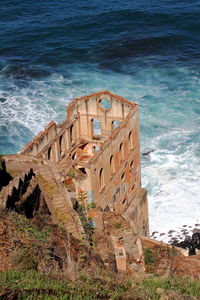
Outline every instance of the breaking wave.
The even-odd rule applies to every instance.
[[[150,225],[153,232],[158,228],[163,232],[181,227],[183,224],[192,225],[199,220],[200,194],[200,147],[200,66],[199,62],[200,54],[200,1],[175,1],[167,0],[161,1],[153,0],[150,6],[147,0],[137,2],[122,0],[108,2],[106,6],[101,1],[76,1],[72,4],[65,1],[42,1],[31,3],[30,1],[2,0],[0,4],[1,19],[0,60],[0,153],[15,153],[49,122],[53,120],[60,122],[65,119],[65,107],[75,97],[106,89],[139,103],[140,115],[141,152],[153,150],[148,156],[142,157],[142,185],[148,188],[149,195]]]

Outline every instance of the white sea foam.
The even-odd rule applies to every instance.
[[[159,138],[154,140],[154,145],[156,149],[150,156],[150,163],[147,164],[143,158],[143,185],[146,186],[149,191],[149,193],[150,228],[152,232],[155,231],[163,232],[167,233],[171,229],[179,231],[183,224],[194,226],[194,224],[199,222],[200,192],[200,169],[199,158],[194,156],[194,150],[192,145],[186,146],[184,150],[181,149],[182,154],[177,153],[177,148],[176,148],[168,153],[163,149],[159,150]],[[173,133],[170,132],[168,138],[164,137],[169,143],[173,141]],[[177,137],[180,132],[176,132]]]
[[[79,65],[68,65],[68,75],[65,76],[55,73],[43,80],[33,80],[21,87],[15,85],[14,81],[8,86],[2,90],[0,96],[8,100],[1,104],[1,110],[0,127],[6,125],[8,129],[7,135],[13,135],[9,131],[10,125],[16,122],[21,126],[25,127],[29,133],[29,139],[53,119],[59,122],[65,119],[65,107],[73,98],[93,92],[108,89],[139,103],[140,109],[141,146],[142,151],[150,149],[156,149],[149,156],[142,159],[142,185],[148,189],[150,224],[151,231],[167,232],[171,229],[179,230],[185,224],[192,226],[199,221],[200,193],[199,132],[200,122],[198,104],[199,106],[199,78],[195,71],[185,68],[174,68],[175,77],[168,75],[167,69],[145,68],[128,65],[128,68],[135,68],[135,75],[126,74],[126,69],[121,74],[108,70],[100,70],[94,65],[83,66]],[[15,141],[20,149],[26,138],[18,141],[16,137]],[[187,86],[184,84],[187,77]]]

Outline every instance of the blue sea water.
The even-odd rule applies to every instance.
[[[49,122],[53,119],[60,123],[65,117],[65,106],[75,97],[106,89],[139,103],[140,111],[141,151],[155,149],[148,158],[142,157],[142,183],[149,191],[150,230],[166,231],[180,227],[184,224],[193,224],[200,221],[200,67],[200,0],[194,0],[150,0],[131,1],[125,0],[109,0],[105,2],[98,0],[82,0],[70,1],[42,0],[38,1],[24,0],[1,0],[0,5],[0,153],[15,153]]]

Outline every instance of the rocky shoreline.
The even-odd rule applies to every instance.
[[[152,232],[151,236],[150,237],[157,240],[161,240],[171,245],[185,249],[188,253],[188,255],[192,255],[199,254],[200,248],[200,224],[196,223],[194,228],[191,227],[193,226],[183,225],[180,231],[173,230],[169,230],[168,233],[160,233],[157,231]]]

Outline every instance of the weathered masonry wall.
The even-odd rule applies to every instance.
[[[131,108],[132,108],[136,105],[127,101],[121,101],[122,98],[107,91],[76,99],[69,105],[67,110],[68,120],[59,125],[52,121],[47,126],[44,131],[40,132],[35,138],[22,149],[21,153],[27,155],[32,155],[53,161],[54,162],[61,160],[64,156],[70,152],[80,138],[90,140],[98,138],[98,139],[103,141],[109,137],[111,133],[127,116]],[[109,108],[105,108],[102,103],[107,100],[111,103]]]
[[[69,122],[65,122],[59,126],[54,122],[49,123],[45,130],[41,132],[28,144],[22,149],[21,154],[37,156],[54,162],[58,161],[71,151],[77,140],[80,138],[79,133],[79,115],[77,115]]]
[[[77,200],[81,190],[86,193],[88,202],[94,201],[99,212],[114,212],[124,217],[133,227],[137,234],[148,235],[148,211],[146,190],[141,187],[140,153],[139,134],[138,105],[108,91],[104,91],[98,93],[74,99],[67,108],[67,120],[60,124],[52,122],[27,145],[22,150],[21,154],[31,155],[43,158],[52,162],[65,169],[67,160],[61,160],[64,158],[71,158],[70,162],[73,167],[83,172],[81,180],[73,180]]]
[[[124,214],[128,218],[134,221],[138,232],[142,234],[148,234],[148,216],[147,201],[145,194],[146,190],[141,189],[140,151],[139,140],[138,113],[136,110],[128,114],[127,118],[111,136],[109,141],[102,146],[103,149],[96,154],[90,164],[91,189],[94,194],[94,198],[97,205],[102,211],[114,211],[119,214]]]
[[[106,91],[105,92],[97,93],[90,96],[86,96],[81,98],[77,98],[68,106],[67,113],[69,119],[75,114],[80,113],[79,124],[79,135],[84,139],[88,140],[95,139],[98,137],[104,140],[111,135],[111,133],[127,116],[130,111],[136,104],[120,100],[123,99]]]

